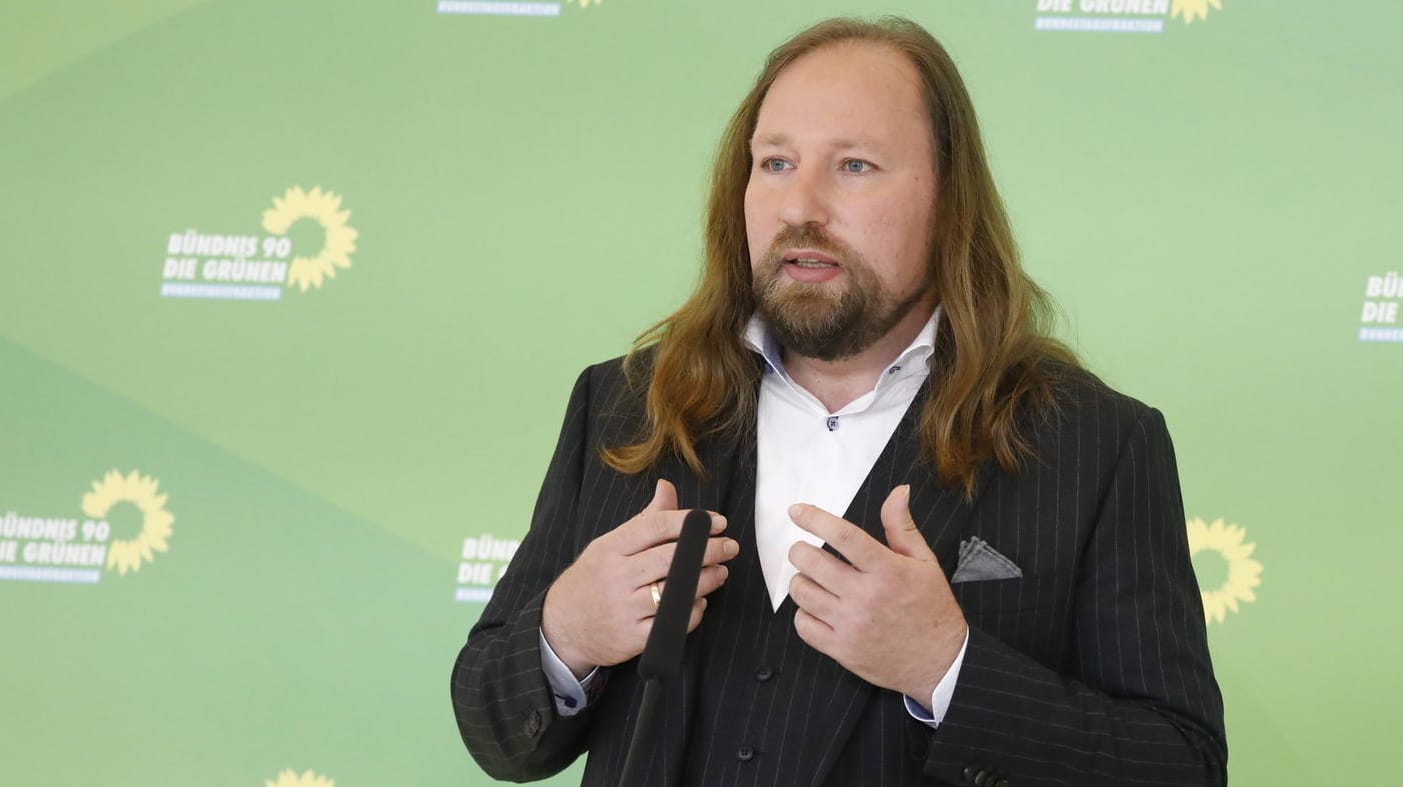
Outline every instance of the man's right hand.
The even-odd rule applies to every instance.
[[[666,577],[687,511],[678,511],[675,486],[665,480],[659,480],[652,500],[638,515],[594,540],[548,589],[542,611],[542,632],[551,649],[579,679],[598,666],[612,666],[641,654],[657,610],[650,585]],[[689,632],[699,625],[706,602],[704,597],[721,586],[727,577],[727,568],[720,564],[738,554],[739,543],[719,535],[727,525],[724,516],[710,511],[712,524],[688,628]]]

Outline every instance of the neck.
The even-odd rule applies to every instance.
[[[923,301],[910,310],[904,318],[879,340],[856,355],[830,361],[811,358],[784,349],[782,354],[785,370],[796,383],[812,394],[831,412],[835,412],[872,390],[886,370],[916,338],[933,313],[935,305],[933,297],[929,302]]]

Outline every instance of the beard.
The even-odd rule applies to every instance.
[[[904,296],[895,295],[884,290],[870,265],[858,254],[811,227],[787,227],[778,234],[754,271],[752,285],[758,312],[777,342],[786,349],[802,356],[824,361],[834,361],[858,355],[886,335],[928,294],[933,284],[933,276],[928,272],[920,286]],[[810,283],[791,280],[785,272],[781,249],[800,247],[822,252],[839,262],[848,281],[847,286],[839,288],[829,283]]]

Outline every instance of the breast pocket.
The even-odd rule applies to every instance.
[[[999,616],[1046,609],[1068,604],[1069,599],[1067,583],[1069,572],[1047,572],[1003,579],[970,581],[952,584],[952,591],[966,616]]]
[[[968,625],[989,634],[1050,667],[1059,665],[1064,656],[1071,627],[1071,572],[1051,572],[1006,579],[964,582],[952,585],[952,591],[963,612]]]

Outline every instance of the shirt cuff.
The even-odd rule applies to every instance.
[[[552,650],[541,631],[539,637],[542,667],[553,694],[557,711],[562,718],[569,718],[583,711],[593,696],[591,692],[598,680],[599,667],[593,668],[582,680],[577,680],[572,672]]]
[[[930,700],[930,712],[910,697],[903,697],[908,714],[913,718],[927,725],[933,729],[938,728],[948,710],[969,641],[969,632],[967,627],[965,639],[959,652],[944,676],[933,690]]]

